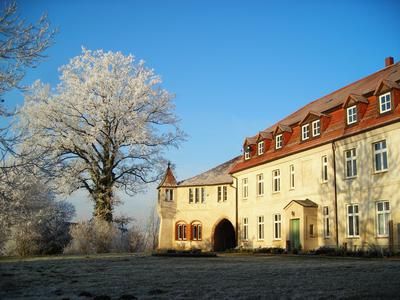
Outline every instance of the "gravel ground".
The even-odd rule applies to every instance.
[[[370,260],[339,258],[269,256],[245,256],[227,255],[214,258],[177,258],[123,255],[113,256],[99,256],[18,260],[0,260],[0,299],[138,299],[250,299],[281,298],[289,299],[318,298],[347,298],[400,299],[400,261],[384,259]]]

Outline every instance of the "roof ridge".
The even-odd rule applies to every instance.
[[[282,119],[276,122],[272,125],[264,129],[263,131],[268,129],[274,126],[276,126],[286,119],[297,113],[306,107],[322,99],[340,91],[344,90],[344,89],[356,84],[373,76],[390,68],[392,68],[397,65],[400,65],[400,61],[398,62],[383,68],[373,73],[363,77],[340,88],[318,98],[310,102],[308,102],[292,113],[288,115]],[[296,122],[289,124],[284,124],[290,126],[297,123],[298,122]]]
[[[232,164],[233,163],[240,158],[241,158],[241,155],[238,155],[233,158],[222,163],[212,168],[200,173],[196,175],[180,181],[178,182],[177,183],[178,186],[185,182],[189,181],[206,173],[211,172],[216,169],[224,165]]]

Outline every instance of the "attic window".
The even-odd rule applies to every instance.
[[[244,154],[245,160],[251,159],[250,158],[250,150],[251,150],[250,146],[246,146],[245,149]]]
[[[380,96],[379,97],[379,104],[380,114],[385,113],[391,110],[391,96],[390,92],[384,94]]]
[[[303,125],[302,128],[302,139],[303,141],[309,139],[310,135],[309,134],[309,126],[310,128],[309,124],[305,124],[307,125]]]
[[[278,149],[282,148],[282,134],[280,134],[276,136],[275,139],[275,148]]]
[[[321,135],[320,134],[320,120],[317,120],[312,122],[312,135],[313,137]]]
[[[265,149],[264,145],[265,147],[264,141],[262,141],[258,143],[258,155],[262,155],[264,152]]]
[[[357,109],[356,105],[347,108],[347,123],[348,125],[353,124],[357,122]]]

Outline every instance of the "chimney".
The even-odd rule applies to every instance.
[[[394,64],[394,58],[392,57],[388,57],[386,58],[385,59],[385,67],[387,67]]]

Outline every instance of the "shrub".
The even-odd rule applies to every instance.
[[[144,251],[146,246],[146,242],[144,234],[140,231],[133,228],[126,230],[121,230],[118,226],[118,224],[112,223],[99,219],[92,219],[92,220],[79,223],[71,227],[70,233],[72,238],[72,240],[63,252],[67,254],[85,254],[106,253],[113,252],[117,253],[124,252],[137,252]]]

